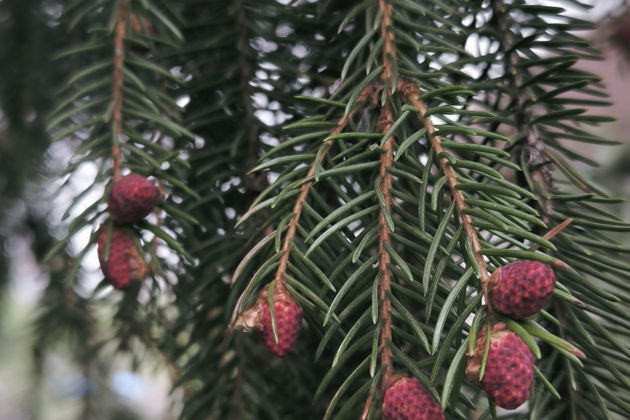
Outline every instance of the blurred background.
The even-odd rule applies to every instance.
[[[178,395],[170,394],[171,385],[167,368],[149,355],[138,360],[112,359],[110,366],[98,366],[105,361],[68,353],[65,344],[81,338],[70,335],[59,340],[44,353],[40,351],[48,343],[40,338],[65,333],[52,331],[42,335],[36,320],[46,316],[36,306],[50,279],[61,271],[56,259],[42,267],[38,262],[42,256],[63,234],[57,223],[67,205],[68,197],[56,194],[60,182],[54,174],[65,167],[71,146],[59,141],[51,146],[46,130],[45,118],[62,86],[60,82],[68,71],[63,60],[52,61],[50,53],[61,49],[69,39],[58,23],[65,3],[61,0],[0,0],[0,420],[55,419],[79,418],[89,404],[101,405],[112,419],[175,419]],[[604,51],[605,61],[580,63],[582,68],[600,75],[610,94],[611,105],[606,111],[618,121],[596,129],[602,136],[621,141],[624,145],[611,147],[594,147],[589,156],[600,163],[600,168],[583,167],[591,177],[617,196],[630,197],[630,107],[630,10],[627,2],[616,0],[590,0],[594,7],[589,15],[578,15],[598,23],[596,31],[578,32]],[[83,284],[96,285],[100,279],[96,255],[88,255],[79,273],[87,279]],[[84,187],[80,176],[64,194],[79,194]],[[106,330],[112,326],[75,320],[76,324]],[[93,167],[81,168],[86,184],[93,178]],[[626,220],[630,219],[630,204],[618,208]],[[72,305],[61,292],[56,298],[62,304]],[[88,391],[99,398],[84,398]],[[538,1],[543,4],[564,2]],[[92,350],[86,345],[86,353]]]

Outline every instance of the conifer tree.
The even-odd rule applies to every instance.
[[[583,165],[596,166],[588,150],[617,143],[593,133],[590,127],[607,121],[605,93],[598,76],[579,69],[580,60],[600,60],[600,52],[575,33],[592,27],[572,12],[590,8],[579,0],[539,2],[520,0],[346,0],[342,1],[216,0],[96,0],[63,2],[62,27],[68,31],[67,47],[55,55],[73,70],[61,86],[47,126],[53,142],[65,142],[73,151],[61,189],[70,186],[84,164],[97,168],[88,188],[76,195],[64,215],[67,236],[51,249],[43,261],[68,261],[64,274],[51,277],[37,322],[38,343],[49,344],[68,331],[87,374],[95,375],[103,361],[128,352],[138,359],[153,353],[182,394],[182,419],[470,419],[474,418],[609,419],[630,417],[630,327],[626,314],[630,300],[625,257],[630,251],[616,236],[630,227],[613,212],[619,200],[584,176]],[[117,183],[133,172],[149,182],[150,200],[135,182],[121,193],[123,210],[143,205],[151,215],[125,218],[116,210]],[[86,295],[81,262],[99,257],[105,279]],[[113,328],[104,333],[95,327],[96,314],[110,313]],[[98,418],[91,409],[89,392],[82,418]]]

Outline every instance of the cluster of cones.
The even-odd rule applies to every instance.
[[[470,381],[484,390],[497,406],[507,409],[515,409],[529,399],[534,377],[534,356],[524,341],[502,323],[496,323],[489,329],[483,329],[476,338],[475,350],[469,357],[466,373]],[[552,267],[536,261],[516,261],[493,272],[489,286],[490,305],[494,310],[515,319],[527,318],[540,310],[551,300],[556,280]],[[283,357],[293,350],[298,338],[302,321],[302,310],[298,304],[283,287],[274,288],[272,300],[267,287],[262,291],[255,305],[239,318],[242,327],[258,330],[264,344],[272,354]],[[417,379],[399,375],[391,379],[383,396],[382,414],[385,420],[441,420],[445,418],[441,407]],[[488,330],[490,334],[484,374],[480,378],[480,373]],[[274,313],[272,318],[269,302],[273,302]],[[275,331],[271,320],[275,318]]]
[[[534,357],[526,343],[503,323],[496,323],[489,330],[490,337],[484,328],[476,338],[475,349],[468,360],[466,375],[471,382],[484,390],[496,405],[505,409],[515,409],[524,403],[529,399],[535,374]],[[489,287],[490,304],[494,310],[516,319],[527,318],[540,310],[550,301],[555,285],[555,275],[550,266],[534,261],[516,261],[497,270],[493,273]],[[444,420],[444,414],[439,405],[418,380],[405,377],[394,382],[385,392],[383,404],[383,415],[386,420]],[[487,340],[489,340],[484,373],[480,375]]]
[[[141,221],[164,199],[161,189],[142,176],[135,174],[130,174],[113,182],[108,199],[108,206],[111,220],[107,222],[99,228],[97,239],[98,255],[101,269],[106,279],[113,287],[123,290],[128,288],[133,282],[142,280],[147,275],[147,265],[141,253],[137,236],[133,229],[133,224]]]

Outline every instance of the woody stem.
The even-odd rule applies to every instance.
[[[463,192],[458,189],[458,181],[454,170],[449,164],[448,159],[444,156],[446,153],[442,145],[441,138],[435,134],[435,127],[430,119],[427,115],[427,107],[420,97],[420,93],[417,85],[406,81],[401,88],[409,104],[418,110],[419,116],[425,129],[426,136],[429,140],[432,148],[438,159],[440,167],[448,181],[452,197],[458,212],[463,229],[470,242],[472,250],[473,257],[478,268],[482,292],[490,314],[492,310],[488,294],[488,288],[490,280],[487,264],[481,253],[481,246],[479,236],[472,223],[472,217],[465,212],[467,206]]]
[[[123,69],[125,53],[124,43],[127,27],[127,23],[128,15],[127,11],[128,7],[128,0],[123,0],[119,7],[115,26],[114,41],[114,55],[113,78],[112,97],[113,101],[112,116],[113,145],[112,146],[113,168],[113,177],[115,180],[121,178],[122,156],[120,144],[120,139],[122,131],[122,107],[123,101],[122,90],[124,81],[123,74]]]

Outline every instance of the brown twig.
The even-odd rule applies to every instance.
[[[471,243],[473,256],[479,269],[479,273],[482,291],[486,303],[490,313],[492,310],[488,294],[488,286],[490,279],[486,262],[481,254],[481,247],[478,233],[472,224],[472,217],[465,213],[467,206],[463,192],[457,188],[458,184],[456,175],[447,158],[441,155],[445,152],[440,137],[435,134],[435,128],[431,120],[427,115],[427,108],[421,98],[418,86],[410,82],[402,82],[400,88],[410,105],[417,109],[428,139],[434,152],[438,158],[441,169],[444,174],[447,178],[452,196],[459,214],[464,231]]]
[[[369,395],[365,402],[364,407],[364,408],[360,417],[360,420],[367,420],[370,411],[372,406],[372,395]]]
[[[393,9],[393,5],[384,0],[379,0],[379,10],[383,13],[380,25],[380,34],[383,40],[383,47],[382,58],[384,70],[383,69],[382,79],[386,85],[386,89],[391,88],[387,84],[392,82],[394,77],[394,65],[397,55],[394,40],[394,33],[390,30],[393,25],[392,17]]]
[[[392,336],[392,311],[390,299],[388,295],[391,289],[391,272],[389,266],[391,258],[387,248],[391,246],[391,231],[386,214],[391,212],[393,200],[391,192],[392,186],[392,176],[388,169],[393,165],[393,143],[394,139],[391,134],[383,144],[381,152],[379,171],[380,182],[379,187],[381,193],[384,198],[383,208],[381,208],[378,219],[380,228],[379,239],[379,316],[383,323],[381,328],[379,340],[380,352],[380,364],[383,370],[383,375],[381,383],[383,393],[389,385],[393,372],[392,350],[389,346]],[[394,34],[391,30],[393,23],[392,18],[393,6],[385,0],[379,0],[378,6],[382,14],[380,25],[380,34],[383,40],[382,60],[384,69],[381,79],[388,93],[394,83],[394,64],[397,55],[394,40]],[[394,119],[391,110],[386,106],[381,109],[381,113],[377,124],[383,134],[387,134],[392,127]]]
[[[304,204],[306,200],[313,183],[312,179],[301,186],[300,192],[295,202],[292,212],[292,216],[287,226],[287,232],[284,239],[282,250],[282,254],[274,279],[276,283],[276,289],[281,290],[284,286],[286,279],[286,273],[289,261],[290,254],[294,245],[294,240]],[[339,120],[335,128],[329,132],[329,137],[342,132],[356,112],[358,107],[355,108]],[[373,86],[369,85],[361,92],[356,103],[363,103],[369,98],[373,90]],[[306,179],[313,178],[319,161],[316,158],[311,164],[305,178]],[[332,141],[326,141],[320,154],[320,159],[324,158],[332,145]]]
[[[124,80],[123,75],[123,69],[125,53],[124,40],[126,35],[128,15],[127,11],[128,5],[128,0],[123,0],[119,7],[115,26],[114,43],[113,85],[112,90],[113,107],[112,111],[113,133],[112,155],[113,159],[113,176],[114,180],[121,178],[122,156],[120,145],[120,138],[122,130],[122,104],[123,100],[122,93],[123,84]]]
[[[384,199],[384,208],[381,208],[378,220],[380,228],[379,241],[379,315],[383,323],[380,334],[380,363],[383,369],[383,378],[382,382],[383,390],[388,386],[393,370],[392,353],[388,343],[391,339],[392,322],[391,303],[388,294],[391,288],[391,273],[389,267],[391,257],[387,249],[391,243],[391,230],[386,216],[391,210],[393,200],[391,195],[392,181],[392,176],[389,170],[393,163],[393,136],[389,136],[383,145],[380,161],[379,174],[381,180],[379,188]],[[382,133],[386,134],[393,124],[393,116],[389,108],[383,108],[378,123]]]

